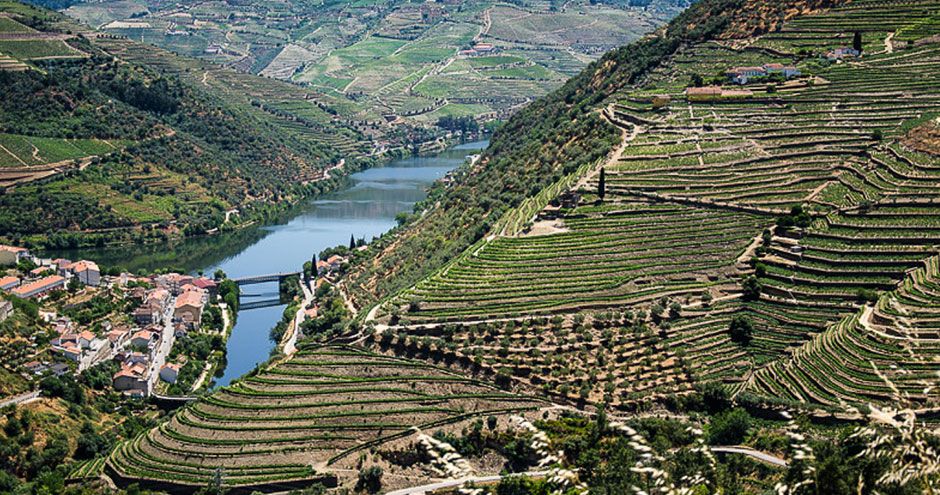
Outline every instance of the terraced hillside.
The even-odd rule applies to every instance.
[[[255,486],[267,490],[295,482],[320,480],[329,483],[354,476],[357,463],[366,454],[376,463],[395,456],[395,451],[413,449],[417,433],[456,430],[476,418],[524,413],[545,406],[542,401],[506,392],[491,386],[418,361],[386,356],[347,346],[305,347],[283,361],[267,367],[186,407],[158,428],[119,446],[108,459],[108,468],[120,478],[135,479],[158,486],[162,483],[203,487],[220,471],[225,487]],[[426,475],[419,466],[406,467],[399,472],[401,479],[385,481],[389,487]]]
[[[866,306],[859,312],[843,319],[794,351],[791,356],[757,372],[753,378],[753,389],[762,395],[798,401],[811,401],[833,406],[846,402],[905,402],[933,406],[938,365],[936,357],[940,350],[940,260],[935,256],[925,261],[924,266],[910,273],[898,289],[884,294],[874,306]]]
[[[557,87],[605,51],[624,44],[660,26],[688,4],[687,0],[656,0],[638,8],[627,2],[567,2],[561,5],[549,2],[502,3],[489,1],[407,2],[396,1],[295,3],[241,2],[235,6],[222,2],[196,0],[172,4],[111,0],[74,5],[63,12],[106,33],[121,35],[239,71],[297,83],[320,102],[337,110],[342,117],[379,126],[399,117],[411,123],[434,124],[440,117],[471,116],[486,119],[505,115]]]
[[[793,18],[771,33],[750,37],[732,36],[678,46],[667,63],[655,65],[642,81],[604,100],[604,119],[621,130],[622,142],[602,161],[574,172],[506,214],[486,236],[440,270],[369,313],[380,332],[426,334],[458,354],[475,355],[498,372],[575,400],[609,400],[622,407],[683,392],[696,383],[718,380],[736,395],[836,409],[842,404],[892,400],[891,391],[867,363],[891,369],[903,393],[926,409],[938,407],[936,396],[917,392],[917,386],[940,371],[935,337],[926,329],[905,344],[887,327],[916,328],[919,322],[894,319],[866,325],[864,303],[878,300],[876,315],[908,290],[929,293],[940,240],[940,158],[924,146],[911,146],[940,112],[940,45],[918,27],[940,9],[935,1],[859,1]],[[732,84],[724,73],[732,67],[774,66],[798,68],[799,75]],[[857,31],[863,54],[840,58],[829,51],[852,46]],[[917,362],[909,361],[907,350],[916,348]],[[736,334],[731,327],[748,327],[747,335]],[[628,372],[608,363],[629,363]],[[575,383],[562,383],[572,373]]]

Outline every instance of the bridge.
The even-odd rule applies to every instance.
[[[262,300],[254,300],[250,302],[240,303],[239,306],[239,311],[246,311],[256,309],[279,306],[287,303],[286,301],[282,301],[279,299],[264,299]]]
[[[247,285],[274,282],[279,282],[284,279],[289,277],[302,275],[303,272],[284,272],[279,273],[251,276],[231,279],[240,286]]]

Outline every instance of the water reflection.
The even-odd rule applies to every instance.
[[[277,224],[209,237],[188,239],[174,244],[128,248],[96,249],[50,253],[72,259],[90,258],[105,266],[118,266],[133,270],[175,267],[189,272],[202,271],[208,274],[221,267],[231,278],[297,270],[316,253],[328,247],[347,243],[351,235],[368,239],[380,235],[393,227],[397,213],[411,210],[414,203],[423,199],[430,184],[464,162],[466,155],[486,146],[486,141],[458,146],[437,155],[399,160],[382,167],[371,169],[352,175],[352,187],[329,194],[302,207]],[[272,345],[268,338],[269,331],[282,316],[284,304],[269,305],[273,300],[264,295],[277,293],[277,283],[246,287],[246,293],[259,296],[245,298],[235,327],[228,343],[226,371],[215,385],[225,385],[267,359]]]

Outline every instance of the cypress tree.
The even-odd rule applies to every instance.
[[[605,196],[606,190],[606,177],[605,168],[601,167],[600,174],[598,184],[598,195],[601,200],[603,200]]]
[[[860,32],[856,31],[854,34],[853,39],[853,48],[860,53],[861,53],[863,48],[862,43],[862,37]]]
[[[349,245],[349,249],[352,250],[353,250],[356,248],[356,244],[355,240],[354,235],[351,234]]]

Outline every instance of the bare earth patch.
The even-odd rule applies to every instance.
[[[901,140],[904,145],[912,149],[934,155],[940,155],[940,118],[939,118],[916,127],[906,134]]]
[[[524,237],[539,236],[556,234],[561,233],[568,232],[569,230],[564,224],[562,220],[541,220],[534,223],[531,228],[525,233],[521,235]]]

